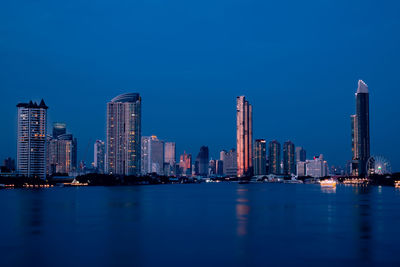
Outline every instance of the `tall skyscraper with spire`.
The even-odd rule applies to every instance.
[[[369,90],[367,86],[364,81],[360,80],[359,79],[357,91],[355,95],[356,101],[356,114],[351,115],[352,142],[352,174],[356,176],[364,176],[366,173],[366,164],[370,156],[370,140],[369,117]]]
[[[46,146],[47,124],[47,107],[43,100],[41,100],[40,104],[31,101],[28,103],[19,103],[17,106],[18,110],[17,149],[17,170],[19,174],[28,177],[44,179],[46,178]]]
[[[237,174],[240,178],[240,176],[252,175],[252,169],[253,165],[252,160],[252,107],[246,99],[245,96],[238,96],[237,99],[237,164],[238,170]]]
[[[130,175],[140,175],[141,163],[141,96],[137,93],[125,93],[114,98],[109,102],[107,104],[107,122],[106,161],[106,172],[111,174]]]

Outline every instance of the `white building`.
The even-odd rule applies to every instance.
[[[328,169],[328,165],[326,161],[324,161],[322,153],[320,156],[316,156],[313,160],[307,160],[306,163],[306,175],[309,176],[316,178],[324,177],[329,175]]]
[[[140,172],[141,149],[140,145],[141,139],[141,98],[138,93],[127,93],[116,97],[107,103],[107,136],[106,167],[106,173],[124,175],[138,175]]]
[[[159,175],[164,175],[164,142],[156,137],[158,136],[146,136],[142,137],[142,141],[141,150],[142,148],[141,170],[142,174],[156,173]]]
[[[47,117],[47,110],[48,108],[42,99],[40,104],[34,103],[31,101],[28,103],[19,103],[17,106],[18,110],[17,149],[17,170],[20,174],[28,177],[46,179],[46,151]]]
[[[231,149],[230,151],[226,151],[224,150],[220,152],[220,159],[223,163],[223,174],[229,176],[237,176],[237,168],[238,170],[237,163],[237,154],[235,149]]]
[[[104,173],[105,171],[105,142],[101,140],[96,140],[95,144],[94,145],[94,163],[93,165],[96,170],[100,173]]]
[[[297,175],[297,176],[301,177],[302,176],[306,176],[306,163],[308,162],[304,161],[298,161],[296,165]]]

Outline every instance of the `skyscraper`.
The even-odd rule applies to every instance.
[[[256,141],[255,139],[254,150],[254,174],[257,175],[266,175],[266,140],[264,139],[257,139]]]
[[[54,138],[52,137],[48,138],[47,149],[47,166],[48,168],[47,173],[50,175],[58,173],[68,174],[73,171],[77,169],[77,141],[72,134],[62,134]]]
[[[146,136],[142,137],[141,170],[142,174],[156,173],[159,175],[164,175],[164,141],[158,139],[154,134],[153,136]]]
[[[252,151],[252,107],[249,103],[245,98],[245,96],[238,96],[237,99],[237,165],[238,169],[237,174],[239,176],[243,176],[252,175],[253,170],[252,157],[253,156]]]
[[[306,150],[302,147],[296,147],[296,162],[305,162],[306,160]]]
[[[140,174],[141,148],[141,96],[137,93],[127,93],[116,97],[107,103],[107,134],[106,167],[106,172],[111,174],[130,175],[136,175]]]
[[[165,142],[164,145],[164,159],[165,175],[176,175],[175,171],[176,159],[176,143],[174,142]]]
[[[285,175],[289,175],[296,174],[295,167],[296,169],[295,156],[295,148],[294,144],[290,141],[288,141],[284,143],[283,150],[283,174]]]
[[[105,142],[101,140],[96,140],[94,146],[94,168],[96,169],[98,173],[104,173],[105,169]]]
[[[274,141],[269,142],[269,158],[268,156],[269,164],[269,173],[272,174],[278,175],[281,174],[281,165],[280,167],[281,161],[281,157],[280,155],[281,147],[280,143],[276,140],[272,140]]]
[[[17,106],[18,110],[17,149],[17,169],[20,175],[23,175],[29,177],[46,179],[46,145],[47,123],[47,107],[43,100],[42,99],[39,105],[31,101],[28,103],[19,103]]]
[[[366,173],[366,163],[370,156],[370,143],[369,120],[369,90],[367,85],[361,80],[359,80],[356,95],[356,114],[351,116],[352,140],[352,165],[353,175],[360,176],[364,176]]]
[[[195,173],[196,175],[205,176],[208,174],[209,156],[209,151],[207,146],[202,146],[196,158],[195,165]]]

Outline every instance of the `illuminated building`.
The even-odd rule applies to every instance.
[[[237,176],[245,176],[252,175],[253,170],[252,153],[252,107],[249,103],[245,98],[245,96],[238,96],[237,99],[237,162]]]
[[[184,152],[184,154],[180,156],[180,160],[179,164],[180,174],[183,176],[191,176],[192,174],[192,158],[191,154],[186,154],[186,152]]]
[[[101,140],[96,140],[95,144],[94,145],[94,167],[98,173],[104,173],[105,169],[105,142]]]
[[[351,115],[352,155],[352,174],[356,176],[364,176],[366,173],[366,164],[370,156],[370,144],[369,121],[369,90],[367,85],[361,80],[359,80],[356,95],[356,114]]]
[[[175,169],[176,161],[176,143],[174,142],[165,142],[164,147],[164,167],[165,175],[169,176],[172,175],[176,175]]]
[[[296,174],[295,167],[296,169],[295,156],[295,147],[293,143],[290,141],[288,141],[284,143],[283,148],[283,174],[285,175],[289,175]]]
[[[266,175],[266,140],[262,139],[257,139],[256,141],[255,139],[254,150],[254,175]]]
[[[142,137],[141,166],[142,174],[156,173],[159,175],[164,175],[164,141],[160,140],[156,136],[146,136]]]
[[[329,175],[328,165],[326,161],[324,161],[322,153],[320,156],[315,156],[313,160],[307,160],[306,163],[306,175],[312,177],[317,178],[324,177]]]
[[[17,141],[17,170],[19,174],[28,177],[46,179],[46,145],[47,123],[47,110],[48,108],[42,99],[40,104],[34,103],[31,101],[28,103],[19,103],[17,106],[18,110]]]
[[[116,97],[107,103],[107,125],[106,158],[106,173],[124,175],[140,175],[141,163],[141,98],[138,93],[127,93]]]
[[[226,151],[224,150],[220,152],[220,159],[223,163],[223,174],[227,176],[232,177],[237,175],[237,153],[235,149],[231,149],[230,151]]]
[[[268,156],[269,163],[269,174],[273,174],[277,175],[281,174],[281,157],[280,155],[281,147],[280,143],[276,140],[272,140],[274,141],[269,142],[269,158]]]
[[[57,173],[68,174],[71,172],[76,170],[77,166],[77,143],[76,138],[74,138],[72,134],[62,134],[57,136],[57,138],[49,138],[47,145],[47,168],[47,174],[51,175]]]

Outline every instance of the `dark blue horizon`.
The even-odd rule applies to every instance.
[[[209,145],[211,156],[217,157],[220,150],[235,147],[235,97],[244,94],[254,108],[254,138],[276,139],[282,143],[290,138],[296,146],[304,146],[310,159],[315,154],[323,154],[330,165],[343,165],[351,158],[350,117],[355,111],[355,95],[358,78],[368,83],[370,94],[371,154],[384,156],[390,160],[394,171],[400,171],[400,158],[397,153],[400,143],[397,133],[400,129],[398,118],[400,114],[395,102],[400,96],[399,84],[400,40],[400,4],[396,1],[309,1],[302,3],[293,0],[275,1],[202,1],[197,2],[177,1],[120,1],[116,4],[110,1],[70,1],[61,3],[52,1],[15,1],[5,0],[0,5],[0,81],[3,103],[0,107],[3,128],[0,140],[0,159],[16,156],[16,103],[44,99],[49,108],[49,130],[53,121],[67,122],[68,131],[78,137],[78,158],[91,162],[93,158],[93,144],[96,139],[104,139],[106,103],[120,93],[139,92],[143,100],[143,135],[157,135],[160,139],[176,142],[178,155],[184,151],[197,155],[201,145]]]

